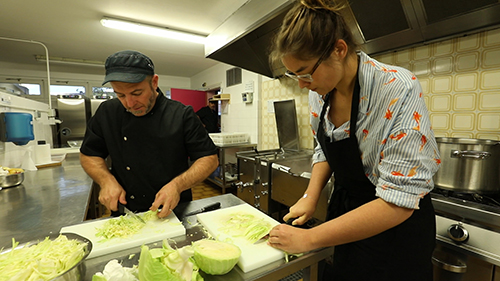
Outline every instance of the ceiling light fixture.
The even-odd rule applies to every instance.
[[[164,27],[160,27],[127,21],[108,18],[104,17],[106,18],[101,19],[101,24],[106,27],[122,30],[134,32],[151,35],[163,37],[191,42],[201,44],[205,44],[206,37],[198,34],[190,33],[182,31],[179,31]]]
[[[65,64],[87,66],[101,67],[105,66],[103,61],[98,61],[83,59],[66,58],[62,57],[55,57],[51,56],[49,60],[51,62],[49,63],[54,63]],[[38,61],[42,62],[46,62],[46,56],[42,55],[35,55],[35,59]]]

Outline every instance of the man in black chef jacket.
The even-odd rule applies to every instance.
[[[166,98],[158,87],[159,76],[154,72],[154,64],[150,58],[139,52],[126,50],[118,52],[108,57],[105,64],[106,74],[103,85],[109,82],[118,97],[102,103],[88,124],[80,152],[81,165],[89,176],[100,186],[99,201],[111,211],[117,211],[119,202],[133,211],[161,210],[158,217],[167,217],[178,203],[192,200],[191,187],[209,176],[218,165],[217,150],[200,120],[190,106],[186,106],[179,102]],[[112,161],[110,170],[107,166],[105,160],[109,155]],[[187,160],[192,161],[191,167]]]
[[[204,125],[208,133],[216,133],[220,132],[219,127],[219,121],[217,109],[218,102],[214,100],[210,99],[209,100],[209,104],[206,106],[198,110],[196,113]]]

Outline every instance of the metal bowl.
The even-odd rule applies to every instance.
[[[56,239],[60,235],[65,235],[68,239],[72,240],[76,240],[82,243],[87,243],[87,245],[84,249],[85,253],[81,260],[71,268],[66,271],[62,273],[57,277],[50,281],[81,281],[85,275],[86,268],[85,265],[85,260],[91,252],[92,248],[92,242],[89,240],[79,235],[72,233],[57,233],[46,235],[42,237],[38,237],[28,242],[23,243],[18,245],[16,248],[21,248],[29,244],[29,246],[37,244],[42,241],[47,237],[52,240]],[[0,255],[11,251],[13,249],[9,248],[0,252]]]
[[[3,188],[7,188],[19,185],[20,184],[24,181],[24,172],[19,173],[6,175],[0,175],[0,189]]]

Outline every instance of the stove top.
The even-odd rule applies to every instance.
[[[471,224],[480,227],[492,230],[500,233],[500,195],[496,194],[488,195],[455,192],[436,188],[431,192],[431,196],[436,214],[458,221]]]
[[[432,192],[434,194],[438,194],[448,198],[456,199],[466,203],[470,203],[470,205],[480,208],[483,206],[489,206],[494,209],[496,208],[500,209],[500,193],[494,194],[486,194],[472,193],[458,192],[440,188],[439,187],[435,187]]]

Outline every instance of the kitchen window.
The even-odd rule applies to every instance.
[[[84,96],[85,94],[85,90],[86,90],[84,86],[61,85],[51,85],[50,88],[50,94],[53,95],[58,95],[66,97],[73,97],[81,95]]]
[[[113,88],[109,87],[92,87],[92,97],[94,98],[101,99],[116,98],[116,94],[114,92]]]

